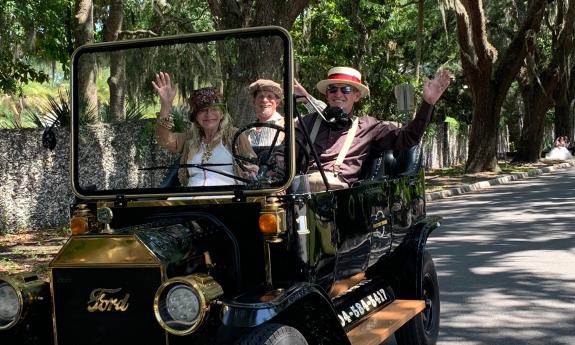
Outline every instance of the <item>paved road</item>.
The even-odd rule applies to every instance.
[[[434,201],[428,205],[428,214],[444,216],[443,224],[430,238],[428,244],[435,261],[441,288],[441,328],[439,345],[558,344],[575,345],[575,167],[548,175],[543,175],[467,195]]]

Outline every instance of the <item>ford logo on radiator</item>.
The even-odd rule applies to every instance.
[[[115,311],[124,312],[128,309],[129,305],[128,301],[131,294],[127,293],[122,297],[120,297],[122,288],[110,289],[102,288],[98,288],[91,291],[87,309],[90,312],[104,312]]]

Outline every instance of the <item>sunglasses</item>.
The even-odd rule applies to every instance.
[[[344,85],[346,86],[339,87],[335,85],[329,85],[327,88],[327,92],[330,93],[337,93],[338,90],[340,90],[342,94],[350,94],[354,89],[353,87],[349,85]]]

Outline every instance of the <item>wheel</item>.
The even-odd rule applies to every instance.
[[[428,251],[424,251],[422,271],[422,288],[423,296],[420,297],[425,301],[426,307],[424,311],[415,317],[399,329],[395,334],[396,340],[398,345],[432,345],[436,343],[439,331],[440,315],[440,309],[439,286],[435,267],[431,256]]]
[[[257,327],[239,340],[235,345],[308,345],[308,343],[300,332],[295,328],[285,325],[271,323],[273,324],[264,324]]]

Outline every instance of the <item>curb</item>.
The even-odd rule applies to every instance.
[[[445,190],[426,194],[426,202],[464,194],[488,188],[491,186],[506,184],[510,182],[540,175],[544,173],[550,173],[560,169],[564,169],[570,167],[575,166],[575,160],[539,169],[530,170],[526,172],[507,175],[490,180],[479,182]]]

